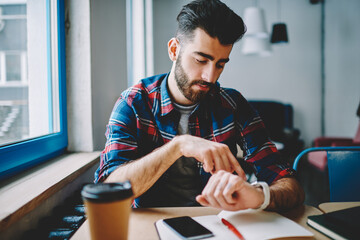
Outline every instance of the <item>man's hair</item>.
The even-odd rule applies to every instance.
[[[176,36],[180,42],[184,40],[191,40],[194,36],[194,31],[196,28],[200,28],[213,38],[218,38],[218,39],[222,45],[230,45],[241,39],[246,31],[246,27],[241,17],[235,13],[225,4],[218,0],[196,0],[184,6],[177,17],[178,25]]]

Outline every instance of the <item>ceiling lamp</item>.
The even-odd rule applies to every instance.
[[[285,23],[277,23],[273,25],[273,29],[271,37],[271,43],[288,43],[289,41],[288,39],[287,28]]]
[[[269,39],[269,34],[267,30],[264,9],[257,7],[247,7],[244,12],[244,21],[246,25],[247,29],[246,34],[245,32],[242,48],[242,53],[246,55],[259,56],[267,56],[271,55],[271,51],[272,51]]]
[[[281,21],[281,5],[280,0],[278,0],[278,16],[279,22],[274,24],[273,23],[273,28],[271,36],[271,43],[277,44],[280,43],[287,43],[289,42],[288,37],[286,24],[282,22]]]
[[[268,38],[262,38],[246,37],[248,38],[244,38],[243,43],[242,52],[244,55],[253,56],[262,56],[260,57],[270,56],[272,51],[270,43]]]
[[[244,16],[244,21],[247,27],[247,29],[246,36],[250,37],[263,38],[267,38],[269,35],[267,31],[265,17],[264,10],[260,8],[256,7],[249,7],[245,9]]]

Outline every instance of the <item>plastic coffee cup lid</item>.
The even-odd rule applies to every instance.
[[[109,202],[113,201],[122,200],[130,197],[134,195],[133,194],[130,181],[124,181],[126,182],[114,183],[106,183],[88,184],[84,186],[81,193],[83,198],[89,201],[100,202]]]

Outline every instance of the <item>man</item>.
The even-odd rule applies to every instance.
[[[131,181],[135,197],[134,207],[161,206],[191,206],[199,204],[229,210],[237,210],[251,208],[259,208],[273,210],[281,210],[290,208],[302,203],[304,196],[302,189],[293,176],[295,172],[285,164],[281,162],[274,144],[268,139],[263,123],[257,114],[239,92],[233,89],[221,88],[217,81],[227,62],[234,43],[242,37],[245,32],[245,26],[241,18],[219,0],[198,0],[183,7],[177,18],[178,26],[177,35],[168,42],[168,54],[173,63],[170,73],[147,78],[122,93],[113,110],[106,132],[107,140],[106,146],[101,155],[100,167],[95,174],[96,182],[115,182],[127,180]],[[240,145],[244,152],[246,161],[252,165],[260,184],[253,185],[247,182],[245,175],[236,158],[236,144]]]

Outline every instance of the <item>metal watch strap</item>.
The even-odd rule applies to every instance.
[[[270,203],[270,190],[268,184],[265,182],[259,181],[258,183],[257,181],[250,184],[256,186],[261,186],[264,194],[264,201],[262,205],[258,208],[255,210],[263,210],[267,208]]]

